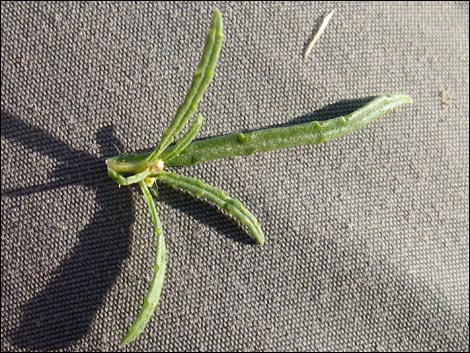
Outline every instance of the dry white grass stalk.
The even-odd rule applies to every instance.
[[[304,60],[306,60],[310,54],[316,44],[319,40],[322,34],[326,28],[333,15],[335,11],[336,10],[333,10],[324,18],[322,23],[320,27],[309,44],[305,51],[304,56]]]

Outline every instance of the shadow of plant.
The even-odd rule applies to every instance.
[[[50,282],[28,302],[23,306],[20,322],[11,333],[10,338],[16,346],[36,350],[48,350],[65,348],[88,333],[96,311],[101,305],[120,272],[122,262],[129,256],[130,234],[130,227],[134,220],[129,188],[119,188],[108,178],[104,164],[104,159],[73,148],[40,128],[34,127],[7,113],[2,112],[2,137],[57,160],[62,163],[53,173],[53,182],[48,184],[17,189],[2,190],[2,197],[18,198],[24,195],[42,191],[51,192],[52,199],[56,188],[74,185],[82,185],[93,190],[96,196],[96,210],[90,222],[79,234],[79,239],[69,255],[55,271]],[[112,127],[98,129],[96,137],[104,156],[115,153],[114,146],[121,146],[113,135]],[[81,217],[78,209],[75,217]]]

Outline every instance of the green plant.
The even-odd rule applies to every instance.
[[[135,321],[121,341],[123,346],[136,338],[145,328],[158,303],[162,289],[167,261],[165,241],[161,225],[152,195],[157,196],[157,188],[156,181],[165,183],[176,189],[185,191],[196,197],[205,199],[226,211],[248,230],[258,244],[264,244],[264,236],[255,216],[244,207],[242,203],[228,196],[221,190],[206,184],[199,180],[166,171],[165,166],[173,167],[189,165],[216,159],[247,155],[307,144],[316,144],[329,141],[354,131],[379,118],[395,108],[412,101],[410,97],[401,94],[378,96],[363,107],[348,115],[320,122],[315,121],[293,126],[274,128],[246,133],[240,132],[199,141],[193,142],[202,124],[202,116],[198,115],[187,131],[174,145],[170,146],[195,112],[202,97],[213,77],[223,41],[223,26],[220,12],[215,10],[207,36],[202,56],[185,99],[178,109],[168,128],[164,132],[158,146],[150,153],[120,155],[106,160],[109,175],[120,185],[139,184],[151,213],[156,237],[156,247],[153,278],[141,309]]]

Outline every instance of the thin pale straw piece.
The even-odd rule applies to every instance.
[[[304,60],[306,60],[310,54],[316,44],[319,40],[322,34],[326,28],[333,15],[335,11],[336,10],[333,10],[325,17],[319,29],[309,44],[304,54]]]

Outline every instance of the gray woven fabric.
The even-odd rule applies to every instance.
[[[469,3],[160,3],[6,3],[1,4],[1,137],[1,272],[1,350],[119,350],[118,342],[136,316],[150,280],[154,240],[150,216],[140,193],[134,188],[119,188],[107,177],[103,158],[117,154],[116,148],[128,152],[152,148],[181,101],[199,57],[212,10],[218,6],[224,17],[226,38],[217,74],[199,109],[206,118],[200,137],[331,117],[352,111],[369,97],[388,92],[407,93],[415,99],[414,105],[402,108],[365,129],[330,143],[219,161],[179,170],[218,186],[244,202],[258,217],[268,240],[263,248],[244,241],[246,235],[235,223],[206,204],[164,187],[158,204],[168,243],[169,263],[161,304],[141,338],[124,350],[164,351],[169,350],[469,350],[469,105]],[[304,63],[301,52],[323,16],[334,7],[336,13],[310,58]]]

